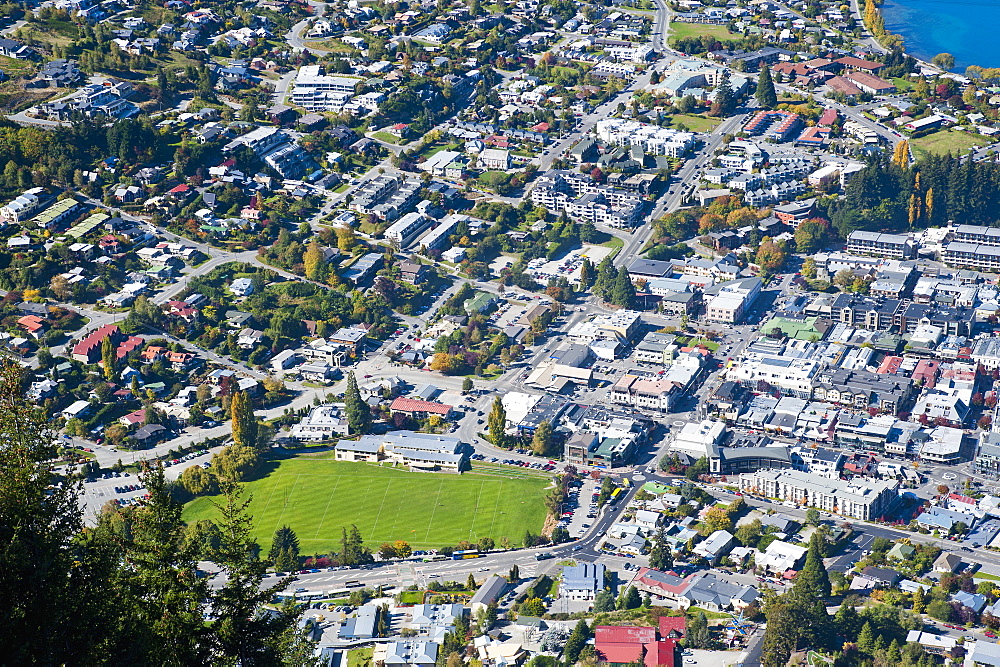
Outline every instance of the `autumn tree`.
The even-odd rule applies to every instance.
[[[230,403],[230,411],[232,423],[232,434],[234,443],[240,446],[252,449],[258,445],[258,425],[250,397],[246,392],[238,391],[233,393]]]
[[[758,249],[755,259],[755,263],[759,266],[764,273],[769,274],[773,273],[779,269],[784,263],[786,258],[784,250],[776,243],[772,239],[765,237]]]

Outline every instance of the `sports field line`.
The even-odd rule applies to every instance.
[[[375,529],[379,522],[386,498],[392,485],[392,480],[388,480],[388,482],[385,486],[385,490],[382,501],[374,522],[373,521],[372,529],[373,535],[375,530]],[[374,540],[374,536],[370,539]]]
[[[315,538],[313,539],[319,539],[319,534],[325,521],[325,518],[328,512],[330,504],[331,504],[334,497],[339,486],[341,479],[338,479],[336,482],[334,487],[330,494],[327,505],[324,511],[324,513],[318,525]]]
[[[279,483],[281,475],[276,475],[271,488],[271,493],[269,494],[264,506],[260,513],[259,517],[256,520],[256,525],[255,530],[259,530],[262,526],[262,521],[267,509],[268,508],[274,493]]]
[[[429,520],[427,530],[425,533],[425,540],[429,539],[429,534],[433,523],[436,512],[437,507],[441,503],[435,502],[433,511]],[[437,501],[440,497],[442,488],[443,488],[444,481],[442,480],[439,484],[439,488],[437,492],[433,498]]]
[[[495,523],[499,509],[499,501],[503,491],[503,481],[501,481],[496,496],[496,501],[492,519],[490,528],[489,535],[493,535],[494,533]]]
[[[478,518],[478,512],[483,492],[483,488],[485,484],[485,480],[481,484],[476,500],[476,504],[472,514],[472,520],[470,528],[470,535],[469,540],[470,542],[474,541],[476,533],[475,532],[475,524]]]
[[[300,475],[296,475],[293,483],[291,488],[285,496],[281,512],[275,525],[275,529],[281,525],[281,520],[288,506],[290,500],[294,492],[295,488],[299,482]]]

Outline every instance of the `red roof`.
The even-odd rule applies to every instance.
[[[101,344],[105,337],[118,335],[119,331],[118,326],[111,324],[102,326],[87,336],[74,346],[72,353],[74,355],[89,355],[97,347]]]
[[[530,128],[530,129],[536,132],[547,132],[550,128],[550,124],[546,122],[541,122]]]
[[[595,637],[595,642],[599,647],[601,643],[614,644],[643,644],[652,642],[656,640],[656,628],[645,626],[597,626],[594,631]]]
[[[131,336],[119,345],[116,351],[116,358],[121,359],[127,356],[131,352],[139,348],[144,342],[142,338],[135,336]]]
[[[686,628],[686,618],[683,616],[661,616],[659,619],[659,632],[661,637],[668,638],[673,633],[682,638],[685,636]]]
[[[451,406],[435,402],[403,397],[397,397],[390,406],[390,410],[394,412],[405,412],[418,413],[439,414],[445,416],[451,412]]]
[[[17,319],[17,324],[32,333],[36,332],[45,327],[44,320],[34,315],[27,315]]]
[[[977,501],[973,498],[966,496],[953,493],[948,494],[948,499],[967,504],[976,505]]]
[[[132,425],[141,423],[145,421],[146,414],[145,409],[139,409],[122,417],[123,420]]]
[[[186,184],[182,184],[173,188],[168,191],[169,194],[181,194],[186,193],[190,190],[190,186]]]
[[[838,113],[835,109],[829,108],[825,109],[818,122],[818,124],[824,126],[833,124],[837,119],[838,117]]]
[[[596,644],[596,650],[599,657],[604,661],[609,663],[628,664],[641,660],[643,656],[643,646],[640,642],[635,644]]]
[[[846,56],[833,61],[847,67],[857,69],[875,71],[883,67],[883,64],[866,60],[851,56]]]
[[[657,642],[652,642],[645,645],[645,656],[644,663],[645,667],[674,667],[676,659],[677,647],[677,642],[673,639],[665,639]]]

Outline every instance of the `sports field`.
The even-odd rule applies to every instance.
[[[302,553],[324,553],[338,548],[343,528],[356,523],[367,544],[374,549],[385,541],[405,540],[415,549],[440,547],[489,536],[499,543],[501,537],[508,537],[515,545],[520,543],[526,529],[539,534],[545,517],[543,498],[550,480],[539,477],[512,478],[489,474],[466,473],[462,474],[411,472],[373,464],[341,462],[319,458],[294,458],[281,461],[265,478],[247,483],[246,491],[253,496],[250,512],[254,518],[254,536],[266,551],[276,527],[287,524],[297,533]],[[190,502],[183,513],[186,522],[215,517],[217,513],[211,498],[203,497]]]

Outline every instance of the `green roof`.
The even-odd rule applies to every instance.
[[[35,222],[40,226],[44,227],[60,216],[75,208],[80,204],[74,199],[69,198],[58,201],[34,218]]]
[[[465,303],[464,307],[467,313],[473,311],[482,313],[488,310],[496,301],[496,296],[490,293],[484,292],[477,292],[474,296],[470,297]]]
[[[661,495],[669,492],[671,487],[655,482],[651,481],[645,483],[641,488],[648,493],[655,495]]]
[[[67,231],[68,235],[78,239],[84,236],[103,223],[111,217],[102,212],[96,212]]]

